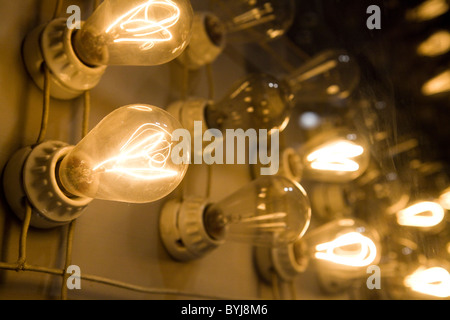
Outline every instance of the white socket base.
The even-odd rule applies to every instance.
[[[63,18],[53,20],[48,24],[39,26],[29,33],[24,41],[23,48],[23,55],[26,68],[31,77],[37,86],[42,90],[44,89],[44,83],[45,75],[43,67],[46,65],[50,72],[50,95],[54,98],[64,100],[74,99],[97,85],[106,69],[106,66],[91,67],[86,65],[80,61],[75,52],[72,45],[72,38],[74,30],[67,27],[67,20]]]
[[[58,184],[57,177],[57,168],[60,161],[73,147],[61,142],[55,141],[48,141],[33,148],[29,147],[24,148],[16,152],[10,159],[5,168],[3,180],[3,185],[5,196],[9,205],[16,215],[22,220],[24,219],[26,210],[26,201],[32,206],[32,214],[30,225],[39,228],[51,228],[67,224],[76,219],[82,214],[84,208],[93,200],[89,198],[73,197],[69,198],[61,189]]]
[[[192,34],[190,43],[185,50],[176,60],[189,69],[193,70],[198,69],[215,61],[217,58],[224,50],[226,41],[225,29],[221,21],[217,17],[210,13],[206,12],[199,12],[195,14],[192,27]],[[214,31],[218,37],[215,41],[211,38],[210,33],[207,29],[207,19],[214,20],[216,27]]]
[[[300,241],[294,247],[294,244],[278,248],[274,248],[256,247],[254,251],[255,264],[259,275],[266,282],[271,284],[272,280],[273,274],[277,275],[280,280],[287,282],[292,282],[302,273],[307,269],[310,260],[306,254],[306,249]]]
[[[222,242],[212,239],[207,233],[204,227],[203,216],[207,203],[202,199],[187,199],[183,201],[173,200],[168,201],[163,207],[160,216],[159,226],[161,239],[165,247],[172,258],[178,261],[188,261],[200,258],[204,256],[219,246]]]

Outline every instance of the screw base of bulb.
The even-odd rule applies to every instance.
[[[203,218],[203,214],[207,204],[204,199],[186,199],[182,201],[171,200],[166,203],[162,209],[159,223],[161,239],[166,249],[173,259],[180,261],[188,261],[198,259],[207,254],[219,246],[221,242],[215,240],[210,237],[204,227]]]
[[[45,74],[43,69],[44,65],[50,70],[50,95],[54,98],[64,100],[69,100],[77,97],[96,86],[105,71],[106,66],[90,67],[81,62],[75,53],[72,44],[72,37],[74,30],[68,28],[66,19],[56,19],[47,24],[39,26],[30,32],[26,37],[23,44],[22,52],[26,68],[29,74],[37,86],[43,91],[44,86]]]
[[[268,283],[272,283],[273,274],[276,274],[282,281],[290,282],[294,280],[297,276],[305,271],[309,264],[309,260],[306,254],[306,248],[302,242],[298,242],[298,243],[278,248],[273,248],[255,247],[254,252],[255,263],[258,273],[263,280]]]
[[[70,198],[63,193],[58,184],[56,176],[58,162],[73,148],[63,143],[55,141],[49,141],[39,145],[34,148],[28,147],[19,150],[11,157],[6,166],[3,178],[3,184],[5,196],[9,205],[18,218],[23,220],[26,212],[26,201],[32,206],[32,214],[30,225],[37,228],[51,228],[65,225],[76,219],[81,215],[83,210],[93,199],[77,197]]]

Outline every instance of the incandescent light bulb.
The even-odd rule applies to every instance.
[[[283,79],[294,95],[297,103],[339,101],[348,98],[354,91],[360,80],[360,68],[355,58],[342,50],[327,50],[313,57],[302,66],[286,76]]]
[[[309,226],[311,215],[311,211],[307,194],[300,185],[286,178],[277,176],[272,176],[258,179],[229,196],[219,202],[211,203],[203,199],[186,199],[182,202],[172,201],[166,204],[161,214],[160,223],[160,228],[162,239],[169,253],[177,260],[191,260],[202,256],[227,241],[242,242],[265,247],[278,247],[292,243],[303,236]]]
[[[228,43],[241,43],[266,42],[284,35],[291,26],[295,17],[295,0],[259,0],[249,1],[235,0],[228,0],[226,1],[212,1],[210,11],[204,12],[197,12],[195,15],[192,30],[192,38],[191,43],[186,50],[178,60],[190,69],[196,69],[212,62],[221,54]]]
[[[39,87],[43,88],[44,79],[42,71],[42,64],[46,64],[50,71],[51,77],[51,93],[53,97],[63,99],[71,99],[94,87],[99,82],[107,65],[137,65],[150,66],[166,63],[178,57],[188,45],[190,38],[193,15],[193,10],[188,0],[105,0],[85,22],[81,23],[81,29],[69,29],[66,19],[59,18],[37,28],[28,35],[24,44],[24,55],[27,68],[31,76]]]
[[[157,201],[172,192],[182,180],[187,170],[188,164],[174,164],[172,157],[173,142],[171,133],[182,126],[166,111],[150,105],[129,105],[117,109],[106,117],[75,146],[70,146],[62,142],[52,141],[45,142],[33,148],[22,149],[11,158],[7,167],[4,182],[9,187],[5,189],[10,205],[21,218],[23,214],[23,204],[22,199],[25,195],[35,210],[38,217],[35,226],[49,227],[66,223],[75,219],[92,199],[97,199],[133,203],[144,203]]]
[[[322,133],[314,137],[304,145],[300,147],[298,151],[303,160],[304,177],[311,180],[326,182],[346,182],[351,181],[357,178],[366,171],[370,162],[370,155],[366,139],[361,135],[346,129],[337,129]]]

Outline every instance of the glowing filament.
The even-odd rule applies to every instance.
[[[397,215],[397,220],[399,224],[403,226],[422,227],[432,227],[437,225],[443,221],[445,214],[444,210],[440,204],[433,202],[420,202],[405,209],[398,212]]]
[[[441,55],[447,53],[450,49],[450,32],[446,31],[447,30],[443,30],[435,33],[431,36],[418,47],[417,51],[419,55],[432,57]]]
[[[117,173],[131,176],[140,180],[155,180],[174,176],[178,173],[173,170],[168,170],[164,168],[171,152],[172,144],[165,138],[171,135],[163,128],[158,124],[154,124],[148,123],[138,128],[121,148],[118,156],[109,159],[101,163],[94,167],[93,171],[99,173]]]
[[[110,33],[114,29],[115,43],[122,42],[131,42],[142,43],[141,49],[146,50],[153,48],[156,42],[164,42],[169,41],[174,37],[168,29],[177,23],[180,17],[180,10],[175,3],[169,0],[149,0],[148,2],[134,8],[119,18],[107,28],[106,33]],[[158,19],[154,15],[159,15]]]
[[[406,15],[407,19],[411,20],[420,21],[425,21],[433,19],[445,13],[449,10],[449,6],[445,0],[428,0],[423,3],[417,7],[408,11]]]
[[[440,203],[442,207],[448,210],[450,210],[450,188],[446,190],[441,194],[441,195],[439,199],[439,203]]]
[[[306,160],[309,162],[312,169],[323,171],[354,172],[358,171],[360,167],[358,163],[350,159],[362,155],[364,152],[364,148],[356,144],[345,141],[338,141],[326,145],[308,155]]]
[[[450,91],[450,70],[445,71],[426,82],[422,87],[422,93],[427,96],[429,96],[433,95]]]
[[[351,267],[364,267],[370,265],[376,258],[377,254],[377,250],[376,246],[372,240],[356,232],[352,232],[341,236],[330,242],[317,245],[315,256],[317,259],[329,261],[334,263]]]
[[[450,275],[448,271],[440,267],[428,268],[421,267],[412,274],[405,278],[404,282],[405,286],[406,286],[417,292],[435,297],[446,298],[450,297]]]

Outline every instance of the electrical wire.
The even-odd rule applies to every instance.
[[[42,143],[45,139],[46,134],[48,125],[49,112],[50,106],[50,71],[44,62],[43,66],[44,72],[44,77],[43,100],[43,109],[42,114],[41,125],[38,138],[35,145],[38,145]]]

